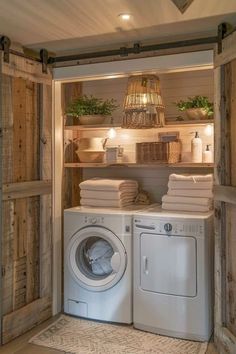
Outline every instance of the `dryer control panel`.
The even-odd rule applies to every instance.
[[[204,232],[204,222],[198,220],[198,221],[194,222],[190,222],[186,220],[174,220],[166,218],[166,219],[153,220],[148,218],[140,218],[134,217],[134,227],[137,232],[144,232],[155,233],[173,236],[175,235],[184,236],[197,236],[195,235],[203,236]]]

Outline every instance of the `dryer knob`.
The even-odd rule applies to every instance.
[[[164,230],[167,232],[173,231],[172,230],[172,225],[170,223],[166,223],[164,226]]]
[[[91,221],[92,224],[96,224],[97,223],[97,219],[96,218],[92,218]]]

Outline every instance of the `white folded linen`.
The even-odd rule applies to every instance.
[[[81,198],[80,203],[82,206],[107,207],[111,207],[120,208],[134,204],[134,199],[115,200],[94,199],[91,198]]]
[[[212,174],[202,175],[187,175],[175,174],[171,174],[169,177],[169,181],[183,181],[198,182],[202,182],[213,181],[213,176]]]
[[[209,181],[205,182],[201,182],[181,181],[169,181],[168,184],[168,188],[173,189],[200,189],[198,190],[205,189],[212,189],[213,185],[213,183]]]
[[[162,202],[165,203],[185,204],[189,204],[200,205],[211,207],[212,205],[212,199],[210,198],[192,197],[176,196],[164,195],[162,198]]]
[[[128,191],[121,191],[123,192],[117,191],[101,191],[81,190],[80,193],[80,197],[83,198],[101,199],[116,200],[117,200],[129,197],[135,198],[138,193],[138,189],[136,188],[133,189]]]
[[[162,209],[172,211],[179,211],[196,212],[206,212],[211,210],[208,206],[189,204],[183,204],[167,203],[163,203],[162,205]]]
[[[167,193],[167,194],[171,196],[178,196],[195,197],[200,197],[213,198],[213,193],[211,189],[201,189],[203,190],[197,189],[170,189],[170,187]]]
[[[97,178],[94,178],[87,180],[80,183],[79,185],[81,189],[93,190],[97,190],[116,191],[129,190],[129,188],[138,188],[138,182],[134,180],[124,179],[107,179]]]

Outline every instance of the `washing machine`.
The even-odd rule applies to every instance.
[[[132,307],[132,215],[141,209],[139,206],[122,209],[113,209],[78,207],[65,210],[64,215],[64,312],[73,315],[93,319],[112,322],[125,323],[133,323]]]
[[[213,218],[212,213],[182,213],[162,211],[160,207],[155,207],[134,216],[134,322],[134,327],[155,333],[168,336],[201,341],[208,341],[212,333],[213,325],[213,254],[214,250],[213,239]]]

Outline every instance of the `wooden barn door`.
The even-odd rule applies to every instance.
[[[51,173],[52,169],[51,148],[52,142],[51,119],[51,74],[43,74],[41,64],[15,55],[10,54],[10,63],[4,63],[3,54],[0,50],[0,150],[1,157],[0,172],[1,194],[0,208],[1,226],[1,287],[0,291],[1,311],[1,340],[3,344],[18,336],[42,321],[50,317],[52,313],[52,227],[51,223],[52,201],[52,192]]]
[[[216,147],[215,154],[216,159],[215,176],[215,225],[216,229],[215,238],[215,341],[220,354],[229,353],[236,353],[236,32],[233,33],[224,39],[222,45],[222,52],[215,55],[215,88],[216,94],[215,117],[215,143]]]

